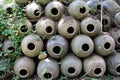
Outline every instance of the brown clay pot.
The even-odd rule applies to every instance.
[[[62,59],[61,62],[62,63],[61,66],[61,70],[62,74],[63,74],[67,77],[75,77],[79,75],[82,69],[82,61],[77,57],[70,53],[71,54],[69,54]]]
[[[89,12],[89,10],[88,5],[84,2],[86,1],[80,0],[74,0],[73,2],[69,4],[68,9],[68,11],[70,15],[75,17],[76,19],[80,19],[80,20],[87,16]]]
[[[72,38],[77,35],[80,31],[80,27],[78,21],[73,18],[74,17],[68,16],[63,17],[59,22],[58,25],[58,33],[68,39]]]
[[[53,36],[56,32],[56,26],[54,21],[48,18],[43,17],[43,18],[40,19],[36,24],[36,30],[37,34],[38,34],[43,38],[47,39]]]
[[[68,46],[69,48],[67,40],[62,36],[60,35],[56,35],[54,36],[53,36],[48,40],[46,48],[47,48],[47,51],[50,56],[57,59],[60,58],[62,58],[67,54],[68,50]]]
[[[95,51],[102,56],[108,56],[109,55],[114,51],[115,47],[115,42],[113,38],[108,34],[110,33],[102,33],[101,35],[97,36],[94,40],[95,47]]]
[[[51,58],[47,58],[45,59],[40,61],[37,68],[37,74],[39,77],[40,78],[42,79],[40,80],[47,80],[45,79],[49,80],[53,80],[57,79],[57,78],[59,74],[59,67],[56,61],[57,60],[55,60]]]
[[[20,26],[19,29],[18,33],[21,34],[26,34],[32,30],[32,25],[30,21],[26,19],[25,18],[24,22],[22,21]]]
[[[94,37],[98,35],[98,33],[99,35],[101,31],[102,33],[102,29],[101,24],[99,20],[96,20],[90,17],[86,17],[88,18],[84,18],[81,22],[81,32],[92,37]]]
[[[111,53],[111,55],[107,57],[107,62],[106,60],[107,65],[107,68],[109,72],[110,73],[116,76],[120,76],[120,53],[115,52],[114,51],[112,55]]]
[[[79,57],[83,58],[88,56],[93,52],[94,48],[94,44],[92,40],[89,36],[82,34],[80,35],[79,35],[74,38],[73,39],[71,43],[71,47],[74,54]]]
[[[89,74],[88,75],[88,76],[93,77],[98,77],[103,76],[106,70],[106,65],[104,59],[100,56],[95,54],[93,55],[92,55],[84,59],[83,62],[84,72]]]
[[[120,29],[118,28],[111,28],[109,32],[110,34],[113,38],[116,44],[115,45],[116,48],[120,48]]]
[[[46,16],[54,20],[58,20],[61,19],[61,18],[64,14],[64,9],[63,4],[58,1],[53,1],[48,4],[47,5],[45,9],[45,12]]]
[[[51,1],[53,0],[36,0],[36,2],[42,5],[46,5],[47,4]]]
[[[33,60],[34,59],[32,59],[28,57],[24,56],[16,60],[14,67],[14,71],[16,74],[17,75],[21,78],[25,78],[29,77],[34,73],[35,69],[35,64]]]
[[[31,2],[33,3],[29,3],[26,7],[26,15],[29,20],[34,21],[38,21],[36,20],[40,19],[42,13],[42,9],[40,5],[35,3],[36,2]]]
[[[30,57],[34,57],[38,55],[41,50],[43,49],[43,45],[44,45],[42,40],[38,35],[34,34],[31,34],[25,37],[24,38],[21,43],[21,47],[24,54]]]

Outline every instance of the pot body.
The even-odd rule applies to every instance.
[[[25,78],[29,77],[34,73],[35,69],[35,64],[33,60],[34,59],[32,59],[28,57],[24,56],[16,60],[14,67],[14,72],[21,78]]]
[[[48,58],[45,59],[40,61],[37,68],[37,74],[39,77],[40,78],[42,79],[40,80],[47,80],[45,79],[49,80],[53,80],[57,79],[57,78],[59,74],[59,67],[57,63],[54,59]]]
[[[101,56],[95,54],[95,55],[92,55],[86,58],[83,60],[83,67],[84,67],[84,71],[85,73],[88,73],[88,76],[90,76],[90,77],[100,77],[101,76],[104,75],[105,72],[106,71],[106,65],[104,59]],[[89,73],[88,73],[89,72]]]
[[[73,39],[71,43],[71,47],[74,54],[82,58],[89,56],[91,53],[92,55],[92,53],[94,49],[94,45],[93,41],[89,36],[82,34],[80,35],[79,35],[74,38]]]
[[[53,36],[48,40],[47,45],[47,51],[50,56],[57,59],[60,58],[62,58],[67,54],[69,46],[68,47],[68,42],[67,41],[63,36],[59,35],[54,35],[56,36]]]

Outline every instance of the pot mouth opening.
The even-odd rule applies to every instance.
[[[119,36],[117,40],[118,44],[120,44],[120,38]]]
[[[105,42],[107,43],[104,43],[104,48],[106,49],[110,49],[111,45],[109,42]]]
[[[11,7],[7,7],[9,8],[6,8],[6,12],[9,14],[12,14],[13,13],[13,9]]]
[[[33,43],[29,43],[27,47],[28,47],[29,50],[34,50],[35,48],[35,44]]]
[[[74,33],[74,28],[73,27],[69,27],[68,29],[67,27],[67,33],[71,34]]]
[[[43,77],[46,79],[51,79],[52,78],[52,74],[48,72],[47,72],[43,74]]]
[[[61,48],[60,46],[54,46],[53,48],[53,52],[56,54],[60,54],[62,49]]]
[[[79,8],[79,12],[83,14],[86,12],[86,8],[83,6]]]
[[[93,72],[95,76],[100,76],[102,72],[102,69],[100,68],[95,68],[93,71]]]
[[[52,27],[51,26],[47,26],[46,29],[46,30],[47,33],[51,33],[52,31]]]
[[[58,15],[59,12],[57,8],[52,8],[51,10],[51,14],[55,16]]]
[[[76,72],[75,68],[73,67],[69,67],[68,69],[68,73],[73,74]]]
[[[14,48],[15,47],[12,46],[8,47],[8,50],[14,50]]]
[[[38,17],[39,15],[40,17],[40,10],[35,9],[37,10],[34,11],[34,15]]]
[[[106,19],[102,19],[102,24],[103,26],[108,25],[108,20]]]
[[[22,25],[20,29],[22,33],[23,32],[24,33],[28,31],[28,27],[26,25]]]
[[[117,65],[116,70],[117,74],[120,74],[120,65]]]
[[[97,6],[97,10],[101,10],[101,5],[99,3]]]
[[[89,49],[89,45],[85,43],[85,44],[82,45],[82,50],[84,51],[88,51]]]
[[[92,32],[93,32],[95,28],[93,24],[88,24],[87,27],[87,31]]]
[[[28,71],[25,69],[21,69],[19,72],[19,74],[23,77],[27,77],[28,75]]]

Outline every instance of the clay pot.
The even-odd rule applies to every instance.
[[[115,42],[115,46],[116,48],[120,48],[120,29],[118,28],[111,28],[109,32],[111,36],[112,36]]]
[[[14,67],[14,71],[16,74],[17,75],[21,78],[25,78],[29,77],[34,73],[35,69],[35,64],[33,60],[34,59],[32,59],[28,57],[24,56],[16,60]]]
[[[92,55],[84,59],[83,62],[84,72],[89,74],[88,75],[88,76],[93,77],[98,77],[103,76],[106,70],[106,65],[104,60],[101,56],[94,54],[96,55]]]
[[[102,29],[101,24],[99,20],[96,20],[90,17],[86,17],[88,18],[84,18],[81,22],[81,32],[92,37],[94,37],[101,33],[102,31]]]
[[[24,54],[30,57],[34,57],[38,55],[39,53],[43,48],[43,41],[42,40],[38,35],[34,34],[31,34],[25,37],[24,38],[21,43],[21,47]]]
[[[109,30],[112,26],[113,25],[113,21],[112,21],[111,17],[105,14],[102,16],[102,24],[103,28],[102,26],[104,32],[105,31],[109,31]]]
[[[54,59],[50,58],[46,58],[46,59],[40,61],[37,68],[37,74],[39,77],[40,78],[42,79],[40,80],[47,80],[45,79],[49,80],[53,80],[57,79],[57,78],[59,74],[59,67],[57,63]]]
[[[51,1],[53,0],[36,0],[36,2],[42,5],[46,5],[47,4]]]
[[[120,12],[119,12],[115,14],[114,19],[118,25],[119,29],[120,27]]]
[[[94,39],[95,49],[96,52],[102,56],[108,56],[109,55],[114,51],[115,47],[115,42],[113,38],[107,33],[104,33],[98,36]]]
[[[22,21],[20,25],[18,33],[23,35],[26,34],[32,30],[32,25],[30,21],[26,19],[25,18],[24,22]]]
[[[53,36],[48,40],[46,48],[47,48],[47,51],[50,56],[57,59],[60,58],[62,58],[67,54],[68,50],[68,46],[69,48],[67,40],[63,37],[60,35],[56,35],[54,36]]]
[[[45,12],[46,16],[54,20],[58,20],[61,19],[61,18],[64,14],[64,9],[63,4],[58,1],[53,1],[48,4],[47,5],[45,9]]]
[[[94,48],[94,44],[92,40],[89,36],[82,34],[80,35],[79,35],[74,38],[73,39],[71,43],[71,47],[74,54],[79,57],[83,58],[88,56],[93,52]]]
[[[64,17],[59,21],[58,26],[58,33],[68,39],[72,38],[77,35],[80,31],[80,27],[78,21],[74,19],[74,18],[70,16],[65,16],[67,17]]]
[[[38,21],[36,20],[40,19],[42,13],[42,9],[40,5],[35,3],[36,2],[31,2],[33,3],[29,3],[26,7],[26,14],[27,18],[31,20],[32,21]]]
[[[71,54],[69,54],[62,59],[61,64],[62,62],[61,66],[61,70],[62,74],[63,74],[67,77],[75,77],[79,75],[82,69],[82,61],[77,57],[70,53]]]
[[[87,1],[87,4],[90,8],[98,11],[101,10],[101,1],[97,0],[91,0]]]
[[[103,1],[102,5],[103,3],[103,9],[107,11],[108,13],[112,13],[113,15],[113,16],[118,12],[120,11],[120,7],[117,3],[116,1],[112,0],[107,0]]]
[[[39,34],[42,38],[47,39],[53,36],[56,32],[56,26],[54,21],[48,18],[43,17],[43,18],[39,20],[36,24],[36,30],[37,34]]]
[[[80,20],[87,16],[88,12],[89,14],[89,10],[88,6],[84,1],[80,0],[74,0],[73,2],[69,4],[68,9],[68,11],[70,15],[75,17],[76,19],[80,19]]]
[[[116,76],[120,76],[120,53],[115,52],[114,51],[112,55],[111,53],[111,55],[107,57],[107,62],[106,60],[107,65],[107,68],[109,72],[110,73]]]
[[[14,1],[18,4],[26,4],[31,0],[16,0]]]

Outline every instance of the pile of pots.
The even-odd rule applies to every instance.
[[[39,0],[33,1],[29,3],[29,0],[15,0],[18,5],[26,5],[26,16],[27,20],[25,21],[26,25],[21,24],[21,25],[18,30],[19,30],[19,34],[24,35],[29,31],[34,30],[33,34],[26,35],[21,42],[21,46],[24,56],[23,56],[15,61],[14,67],[14,71],[16,75],[17,75],[21,78],[28,78],[36,74],[42,80],[57,80],[61,78],[61,76],[64,76],[69,78],[70,79],[79,79],[85,78],[81,76],[86,75],[90,77],[102,77],[107,72],[115,76],[120,76],[120,53],[116,51],[119,50],[120,46],[120,7],[116,1],[112,0],[105,0],[101,2],[100,0],[45,0]],[[12,40],[6,40],[2,48],[3,51],[14,48],[14,46]],[[12,9],[13,5],[12,7],[10,4],[9,9]],[[3,7],[7,10],[9,8],[7,7]]]

